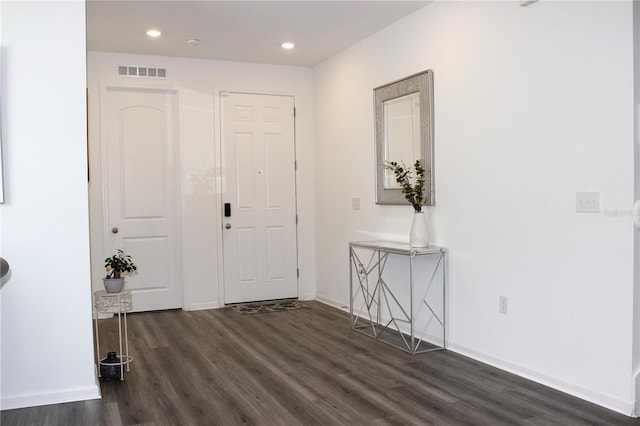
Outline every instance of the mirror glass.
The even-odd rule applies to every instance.
[[[376,140],[376,204],[400,205],[408,203],[401,191],[400,185],[396,182],[394,173],[385,169],[384,165],[388,162],[404,163],[408,167],[412,168],[416,161],[420,160],[425,169],[425,205],[434,205],[433,164],[433,78],[432,71],[428,70],[374,89]]]
[[[413,93],[408,95],[403,96],[383,102],[384,130],[385,161],[396,161],[393,159],[401,159],[408,165],[414,165],[415,161],[421,158],[420,129],[420,116],[419,93]],[[384,189],[393,188],[400,188],[392,171],[385,169],[384,184]]]

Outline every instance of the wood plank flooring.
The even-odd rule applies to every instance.
[[[1,415],[1,426],[27,425],[383,425],[640,425],[640,421],[624,416],[448,351],[435,352],[412,356],[349,329],[346,313],[317,302],[308,302],[312,309],[242,316],[230,309],[191,312],[167,311],[129,315],[130,351],[134,359],[125,381],[102,381],[101,386],[103,398],[98,400],[4,411]],[[110,343],[101,345],[104,350],[117,347],[117,322],[101,319],[101,337],[107,336]]]

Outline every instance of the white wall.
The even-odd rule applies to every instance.
[[[634,193],[632,2],[539,2],[523,9],[515,2],[435,2],[314,68],[315,143],[318,297],[342,306],[348,304],[348,241],[373,239],[371,235],[407,237],[411,218],[410,206],[375,206],[373,88],[426,69],[434,70],[436,207],[427,208],[434,243],[449,248],[450,322],[450,348],[628,414],[632,412],[633,229],[630,217],[607,214],[616,209],[631,209]],[[602,214],[575,213],[576,191],[600,191]],[[509,297],[509,314],[498,314],[499,295]],[[351,210],[351,197],[361,197],[361,211]]]
[[[92,330],[86,155],[85,62],[85,2],[2,2],[1,28],[2,50],[2,94],[6,203],[1,206],[1,229],[0,254],[10,262],[13,274],[1,289],[1,326],[0,405],[4,409],[100,397],[94,370]]]
[[[451,347],[626,413],[631,411],[633,236],[629,217],[575,214],[575,191],[600,190],[605,211],[629,208],[633,198],[633,85],[631,9],[630,2],[541,2],[524,9],[513,3],[435,3],[314,69],[313,106],[309,70],[208,61],[146,57],[103,54],[90,54],[91,89],[123,59],[134,59],[136,65],[165,65],[180,88],[184,120],[207,120],[214,87],[295,94],[298,111],[299,200],[305,297],[312,296],[316,276],[319,295],[340,304],[348,303],[347,241],[370,238],[364,232],[406,235],[410,221],[410,208],[374,206],[372,88],[427,68],[435,70],[437,206],[428,209],[435,242],[450,248]],[[84,115],[84,5],[80,2],[52,3],[2,2],[3,93],[7,204],[0,207],[0,254],[11,262],[14,276],[1,290],[1,403],[3,409],[97,396],[91,339]],[[218,273],[208,260],[219,257],[215,243],[217,205],[210,187],[189,193],[189,177],[209,176],[216,163],[210,140],[214,128],[205,139],[189,138],[181,148],[185,177],[183,184],[183,239],[201,253],[184,259],[193,275],[184,278],[191,283]],[[191,285],[186,303],[194,309],[218,304],[217,284]],[[499,295],[509,296],[509,315],[496,313]],[[362,211],[351,211],[351,197],[362,197]],[[94,283],[103,274],[99,255],[94,265]],[[315,195],[306,191],[315,184]]]
[[[220,176],[219,161],[219,98],[217,94],[220,90],[289,95],[294,96],[297,113],[296,124],[296,153],[298,164],[297,184],[300,285],[300,298],[311,299],[315,296],[314,193],[304,188],[314,188],[312,89],[312,71],[307,68],[276,66],[231,62],[90,52],[88,58],[91,170],[90,192],[92,201],[91,222],[93,278],[94,288],[100,288],[105,254],[104,233],[109,224],[103,224],[101,187],[99,113],[100,84],[107,82],[132,85],[168,85],[177,89],[180,106],[180,146],[182,241],[184,308],[189,310],[215,308],[223,303],[219,293],[221,278],[221,232],[222,227],[220,197],[216,188]],[[163,80],[125,77],[117,77],[117,71],[119,64],[167,68],[167,78]]]

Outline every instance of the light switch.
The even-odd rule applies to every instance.
[[[600,192],[576,192],[576,212],[583,213],[596,213],[600,212]]]
[[[355,197],[353,198],[352,199],[352,209],[355,210],[360,210],[360,199],[359,197]]]

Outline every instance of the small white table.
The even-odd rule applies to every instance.
[[[352,329],[413,354],[445,349],[447,341],[446,326],[446,250],[441,247],[432,246],[424,248],[413,247],[408,244],[384,241],[349,242],[350,270],[350,325]],[[396,255],[407,259],[407,269],[396,269],[396,274],[392,277],[385,269],[390,255]],[[416,258],[429,258],[432,260],[417,272]],[[425,336],[432,333],[432,328],[437,331],[437,341],[426,341]],[[419,321],[422,329],[416,330]]]
[[[118,320],[119,346],[119,351],[120,379],[124,381],[124,367],[126,364],[126,371],[130,371],[130,364],[133,359],[129,354],[127,322],[127,312],[132,310],[132,298],[130,290],[124,290],[118,293],[108,293],[104,290],[94,292],[94,306],[96,313],[94,317],[96,337],[96,353],[98,365],[114,365],[110,363],[106,363],[101,361],[99,330],[97,313],[108,313],[117,314]],[[100,368],[98,368],[98,376],[101,377]],[[123,351],[123,339],[124,341],[124,354]]]

